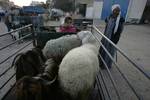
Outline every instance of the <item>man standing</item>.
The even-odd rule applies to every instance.
[[[124,19],[125,18],[121,17],[121,8],[119,4],[116,4],[112,6],[112,14],[110,14],[110,16],[106,18],[105,23],[106,21],[106,25],[104,35],[109,39],[115,44],[117,44],[120,38],[120,34],[122,33],[123,27]],[[103,37],[101,41],[102,43],[111,55],[113,58],[116,52],[116,50],[114,46],[112,45]],[[111,58],[108,55],[102,47],[101,45],[100,49],[100,53],[106,64],[107,64],[108,68],[111,68],[112,62]],[[100,66],[103,70],[105,68],[103,63],[100,58]]]

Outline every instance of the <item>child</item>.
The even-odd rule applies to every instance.
[[[72,33],[76,32],[76,29],[74,25],[72,25],[72,21],[73,21],[71,17],[66,17],[64,21],[64,23],[61,27],[60,25],[60,32],[72,32]]]

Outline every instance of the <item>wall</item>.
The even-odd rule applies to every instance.
[[[85,4],[92,5],[93,4],[93,0],[75,0],[76,3]]]
[[[93,0],[75,0],[76,4],[80,4],[81,5],[85,4],[86,6],[85,13],[85,17],[88,18],[93,18]]]
[[[86,10],[86,18],[93,18],[93,7],[87,7]]]
[[[102,12],[102,16],[101,17],[103,20],[108,16],[111,14],[111,8],[113,4],[120,4],[121,8],[121,15],[124,17],[126,17],[128,7],[129,3],[130,0],[104,0]],[[131,1],[132,1],[133,0],[131,0]],[[141,1],[142,1],[143,0],[141,0]]]
[[[131,0],[129,6],[127,15],[126,20],[128,22],[134,22],[139,23],[139,22],[141,18],[146,4],[147,0]]]
[[[98,19],[102,18],[101,17],[103,5],[103,2],[101,1],[95,1],[93,5],[94,8],[92,9],[94,10],[93,12],[94,14],[93,13],[93,18]]]

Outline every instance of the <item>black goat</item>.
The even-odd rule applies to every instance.
[[[42,66],[45,62],[46,59],[45,59],[41,50],[42,49],[36,48],[31,49],[33,50],[28,50],[27,52],[18,54],[14,59],[12,63],[12,66],[14,66],[16,70],[16,80],[18,80],[24,76],[26,75],[30,76],[34,76],[38,74],[43,72],[44,68]]]

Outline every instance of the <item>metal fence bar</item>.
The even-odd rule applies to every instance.
[[[28,43],[24,46],[18,50],[10,56],[1,62],[0,63],[1,64],[8,60],[9,59],[22,50],[31,44],[32,44],[33,41],[32,41]],[[7,46],[0,48],[0,50],[1,50],[8,47],[13,44],[14,44],[19,41],[33,34],[29,34],[16,41],[7,45]],[[5,88],[6,83],[7,85],[9,81],[14,77],[16,73],[14,73],[4,84],[0,87],[0,91],[4,86]],[[0,75],[1,78],[5,73],[6,75],[6,71],[7,73],[12,67],[12,66],[8,68],[1,74]],[[3,99],[6,97],[13,87],[11,87],[3,97]],[[26,27],[28,27],[27,25]],[[9,34],[8,32],[7,34]],[[6,34],[5,33],[5,35],[6,35]],[[3,36],[4,36],[4,35],[3,34]],[[15,84],[14,83],[14,85],[15,85]]]
[[[5,59],[1,62],[0,61],[0,65],[8,60],[8,59],[12,57],[20,51],[24,49],[26,47],[32,43],[32,41],[20,49],[18,50],[13,54]]]
[[[33,34],[29,34],[23,37],[18,40],[16,40],[16,41],[9,44],[1,48],[0,47],[0,51],[16,43],[20,41],[21,40],[22,40],[31,35]]]
[[[4,72],[0,74],[0,78],[1,77],[12,68],[12,66],[8,68],[4,71]]]
[[[33,41],[29,42],[31,43],[28,43],[14,53],[1,62],[0,63],[1,65],[3,63],[12,57],[25,48],[30,45]],[[25,36],[16,41],[5,46],[1,48],[0,49],[1,50],[2,50],[18,42],[18,41],[22,40],[27,37],[33,34],[29,34]],[[13,32],[15,32],[28,27],[32,26],[32,24],[31,24],[29,25],[28,25],[24,27],[19,28],[15,30],[5,33],[1,35],[0,36],[0,37],[4,36]],[[1,87],[0,86],[0,90],[4,88],[8,83],[16,74],[15,72]],[[12,66],[8,68],[1,74],[0,73],[0,77],[1,77],[7,73],[12,67]],[[6,97],[13,87],[11,87],[3,97],[3,99]]]
[[[2,100],[6,100],[5,99],[14,87],[15,85],[14,83],[9,90],[7,92],[2,98]]]
[[[114,80],[113,76],[111,74],[110,70],[109,70],[107,65],[105,61],[104,60],[101,55],[99,55],[102,60],[102,62],[103,62],[105,66],[111,81],[114,88],[117,96],[118,98],[118,100],[122,100],[120,98],[119,92],[117,91],[119,91],[117,87],[116,82]]]
[[[116,59],[116,63],[118,59],[117,54],[117,50],[115,55]]]
[[[97,26],[93,26],[94,29],[103,37],[112,45],[126,58],[130,63],[134,65],[134,67],[135,67],[141,72],[146,76],[144,77],[147,77],[150,81],[150,75],[149,75],[141,68],[144,68],[135,63],[135,61],[127,56],[127,54],[126,54],[118,47],[110,40],[104,35],[100,32],[102,31],[100,31],[95,27]]]
[[[15,29],[15,30],[4,33],[0,35],[0,37],[4,36],[17,31],[24,29],[33,25],[31,24],[24,26],[20,28]]]
[[[112,76],[110,71],[106,63],[105,64],[105,60],[104,62],[105,66],[107,70],[109,76],[113,85],[118,98],[118,100],[120,100],[120,96],[118,90],[116,83],[114,80],[113,76]],[[100,42],[101,46],[102,44],[99,40],[97,37],[92,34],[98,42]],[[100,56],[102,55],[98,55],[102,58],[102,60],[104,59]]]
[[[139,95],[133,87],[126,76],[123,74],[119,68],[117,63],[116,63],[111,55],[104,46],[105,45],[101,44],[102,47],[108,55],[115,65],[117,69],[120,73],[121,75],[125,80],[129,86],[138,98],[140,100],[140,96]]]
[[[108,96],[109,100],[111,100],[111,97],[107,87],[103,77],[101,72],[99,70],[99,73],[104,84],[104,86],[106,90],[106,92]]]
[[[15,73],[0,87],[0,91],[15,75],[17,73]],[[30,43],[29,43],[17,51],[12,55],[14,55],[25,48],[26,47],[32,43],[31,41]],[[10,88],[8,92],[4,95],[3,99],[6,97],[13,87],[11,88]],[[6,73],[11,67],[8,68],[8,69],[3,72],[0,76],[0,77]],[[10,57],[9,56],[9,58],[10,58]]]
[[[120,96],[118,91],[119,91],[117,87],[116,83],[108,67],[108,66],[104,60],[101,55],[99,55],[101,59],[104,64],[107,71],[110,79],[115,90],[119,100],[120,100]]]
[[[97,75],[96,79],[98,82],[97,86],[98,88],[98,92],[101,97],[102,100],[106,100],[104,94],[104,92],[99,78]],[[100,90],[101,90],[101,91],[100,92]]]
[[[117,69],[120,73],[121,75],[125,80],[131,89],[137,97],[139,100],[140,100],[140,98],[139,93],[138,95],[136,91],[131,84],[128,79],[121,71],[118,66],[118,65],[113,58],[106,48],[104,46],[97,37],[95,37],[99,42],[100,43],[102,47],[108,55],[115,65]]]
[[[99,92],[99,94],[102,96],[102,98],[104,98],[104,100],[105,100],[104,91],[102,87],[102,85],[99,78],[98,75],[96,76],[96,82],[98,83],[96,84],[98,88],[98,92]],[[104,85],[104,82],[103,82]],[[100,90],[102,90],[100,91]],[[101,92],[102,91],[102,92]]]
[[[0,91],[12,78],[17,74],[15,72],[4,84],[0,87]]]

